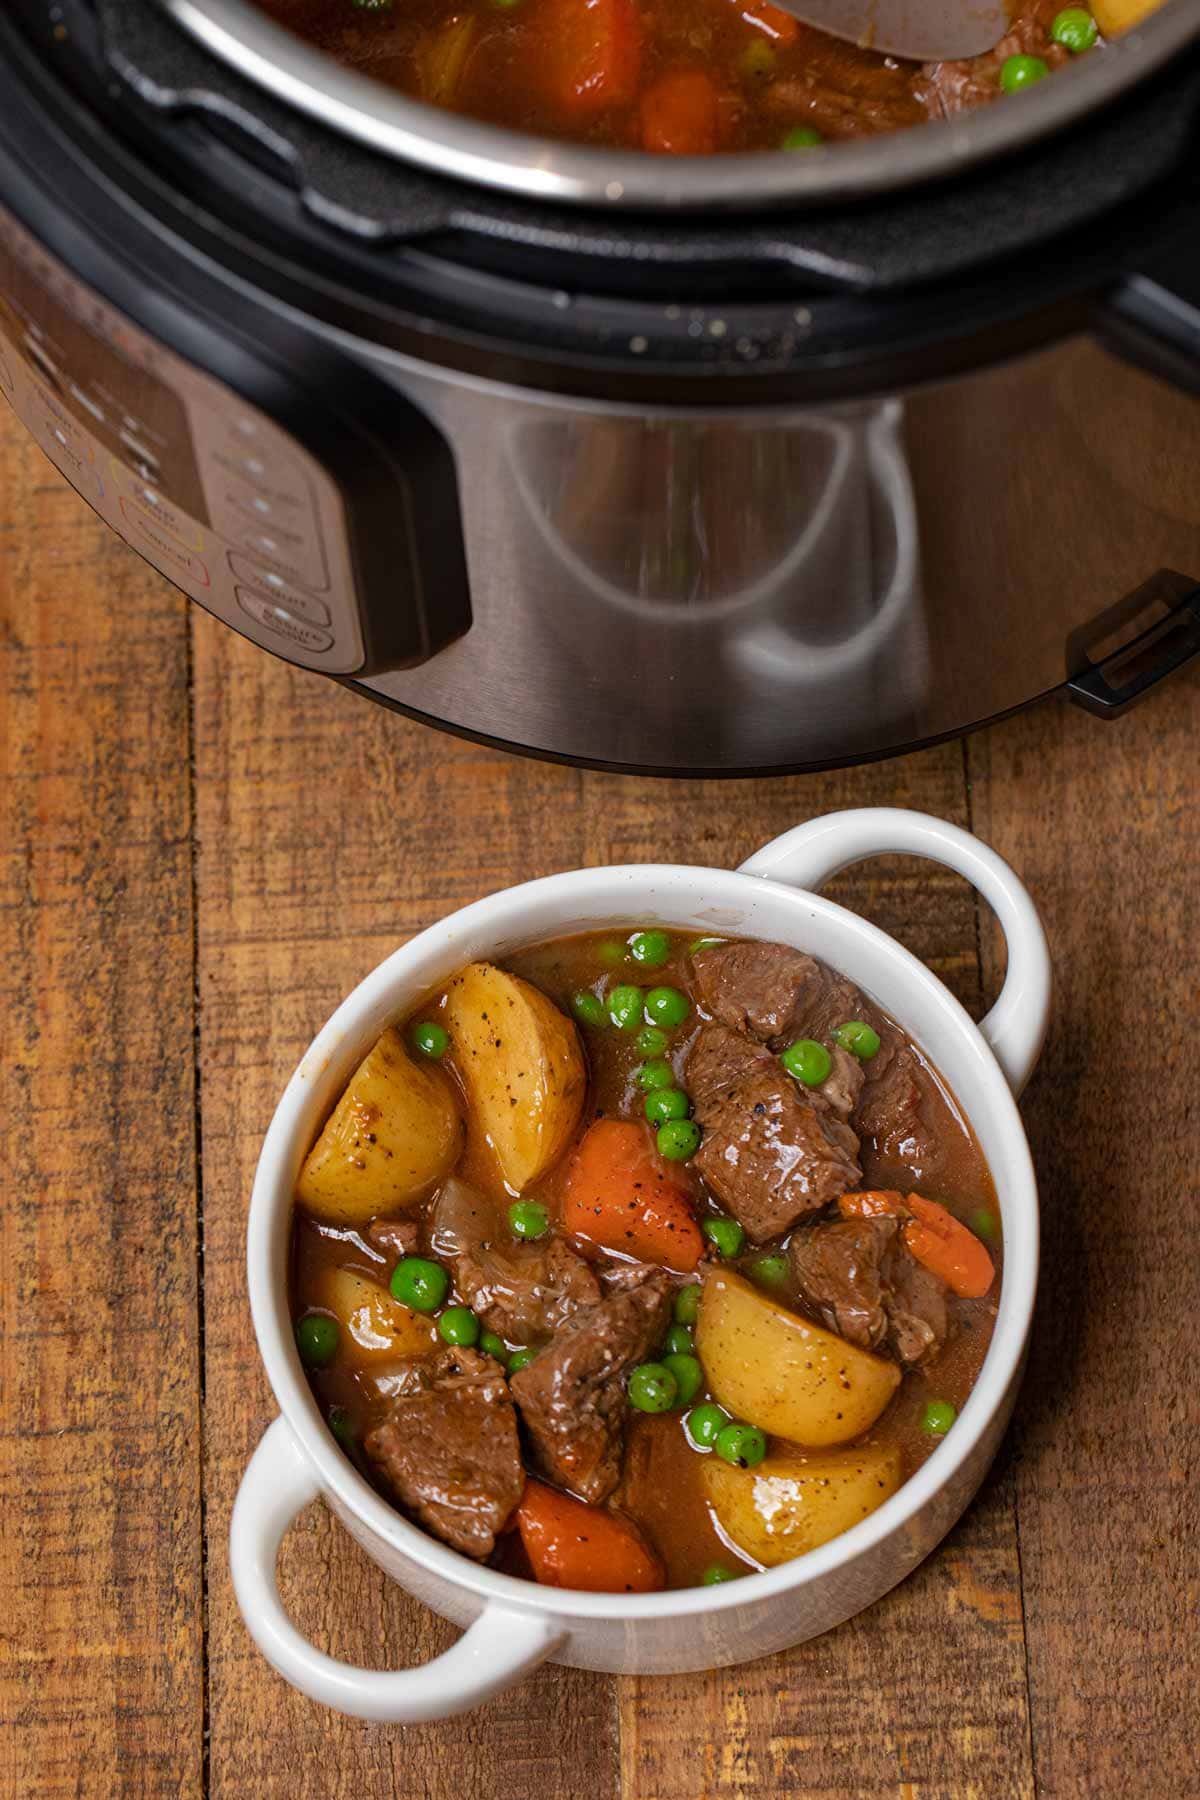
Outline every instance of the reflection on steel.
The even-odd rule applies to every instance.
[[[449,437],[458,469],[475,618],[470,632],[419,669],[375,678],[369,686],[418,714],[518,746],[603,764],[716,773],[792,767],[872,755],[963,728],[1033,698],[1065,681],[1067,636],[1165,566],[1200,580],[1200,508],[1190,474],[1200,460],[1200,406],[1079,339],[1030,358],[881,403],[808,411],[656,415],[492,388],[380,355],[379,366]]]

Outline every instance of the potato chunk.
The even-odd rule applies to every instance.
[[[1113,37],[1130,28],[1158,9],[1164,0],[1094,0],[1091,10],[1104,36]]]
[[[697,1327],[697,1349],[715,1398],[737,1417],[796,1444],[818,1447],[848,1442],[870,1428],[890,1401],[902,1378],[896,1364],[857,1348],[835,1334],[796,1315],[734,1273],[714,1268],[705,1277]]]
[[[869,1445],[815,1455],[803,1455],[791,1450],[778,1451],[753,1468],[741,1469],[712,1456],[706,1459],[703,1472],[706,1494],[724,1533],[737,1548],[766,1568],[800,1556],[846,1531],[875,1510],[900,1487],[902,1474],[899,1448]]]
[[[452,1169],[462,1148],[463,1128],[452,1085],[440,1068],[420,1065],[410,1057],[396,1028],[388,1027],[355,1072],[304,1163],[297,1186],[297,1198],[314,1215],[329,1222],[352,1225],[410,1205],[425,1197]]]
[[[444,1018],[451,1036],[452,1052],[476,1121],[494,1149],[504,1183],[519,1194],[546,1173],[567,1149],[578,1125],[586,1090],[585,1065],[574,1026],[541,992],[523,980],[487,963],[472,963],[455,976],[448,990]]]
[[[346,1268],[329,1268],[320,1283],[319,1302],[336,1316],[341,1330],[343,1347],[349,1361],[367,1365],[389,1358],[421,1356],[437,1348],[438,1338],[433,1321],[396,1301],[388,1290],[367,1276]]]

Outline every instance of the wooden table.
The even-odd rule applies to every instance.
[[[1053,704],[962,742],[873,767],[810,778],[700,785],[615,778],[517,760],[419,728],[258,652],[189,606],[107,533],[2,413],[0,420],[0,618],[3,622],[4,1203],[0,1226],[0,1785],[5,1796],[332,1796],[349,1800],[774,1800],[774,1796],[1143,1797],[1199,1795],[1196,1319],[1200,1314],[1196,975],[1199,679],[1184,677],[1116,728]],[[1059,970],[1054,1032],[1025,1108],[1042,1182],[1046,1259],[1030,1371],[1014,1430],[979,1500],[940,1552],[894,1594],[837,1633],[757,1665],[681,1679],[617,1680],[550,1667],[473,1717],[425,1728],[372,1728],[314,1707],[280,1682],[249,1643],[230,1593],[225,1536],[239,1472],[274,1411],[250,1330],[242,1265],[246,1203],[262,1131],[297,1055],[340,995],[397,943],[467,900],[542,871],[646,857],[732,864],[781,828],[830,808],[881,801],[927,809],[977,829],[1025,874],[1045,914]],[[432,1654],[454,1634],[386,1581],[317,1507],[293,1530],[282,1558],[288,1604],[313,1639],[342,1655],[392,1667]],[[894,860],[863,868],[840,891],[925,958],[973,1008],[997,989],[999,943],[958,878]]]

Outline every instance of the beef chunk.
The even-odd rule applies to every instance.
[[[635,1286],[616,1293],[589,1310],[573,1315],[546,1348],[511,1378],[511,1390],[528,1433],[537,1465],[552,1481],[573,1491],[590,1504],[600,1504],[613,1492],[620,1478],[625,1404],[624,1377],[633,1366],[645,1360],[666,1330],[673,1283],[657,1270]]]
[[[932,1360],[940,1352],[952,1330],[950,1303],[946,1286],[910,1254],[900,1238],[897,1242],[889,1262],[890,1296],[886,1304],[890,1322],[889,1345],[901,1362],[911,1365]]]
[[[397,1218],[382,1218],[374,1220],[366,1232],[366,1240],[370,1246],[388,1259],[398,1261],[406,1257],[420,1254],[424,1244],[424,1229],[421,1219],[412,1217]]]
[[[854,1123],[862,1138],[870,1140],[876,1160],[890,1166],[907,1168],[918,1179],[936,1167],[939,1156],[936,1127],[930,1117],[935,1085],[909,1045],[895,1034],[897,1041],[884,1061],[882,1043],[879,1055],[866,1065],[867,1077]]]
[[[790,1246],[791,1269],[805,1300],[832,1330],[863,1349],[887,1348],[905,1365],[928,1360],[939,1352],[947,1338],[950,1326],[945,1285],[917,1262],[903,1242],[900,1218],[883,1216],[819,1224],[795,1235]]]
[[[827,973],[813,957],[783,944],[749,941],[714,945],[697,952],[692,960],[696,989],[702,1006],[714,1019],[736,1031],[770,1042],[792,1038],[791,1025],[803,993],[822,984]]]
[[[503,1371],[494,1359],[471,1349],[448,1349],[433,1357],[414,1360],[402,1374],[398,1394],[385,1421],[365,1438],[365,1452],[384,1482],[405,1510],[451,1547],[479,1560],[487,1559],[525,1487],[515,1412]]]
[[[790,1245],[791,1269],[806,1302],[817,1311],[827,1325],[849,1341],[865,1349],[876,1349],[888,1332],[883,1264],[898,1234],[900,1221],[893,1217],[877,1217],[819,1225],[794,1235]]]
[[[497,1205],[460,1181],[449,1181],[439,1197],[433,1215],[432,1239],[435,1250],[451,1264],[458,1291],[490,1330],[517,1344],[529,1344],[550,1335],[574,1313],[599,1303],[601,1289],[588,1264],[556,1236],[532,1245],[515,1243]]]
[[[777,1050],[801,1036],[827,1044],[835,1066],[819,1091],[841,1117],[852,1123],[859,1138],[871,1141],[877,1158],[915,1170],[925,1168],[934,1154],[936,1133],[926,1115],[926,1099],[933,1082],[899,1029],[848,979],[798,950],[779,944],[751,942],[714,946],[698,953],[694,960],[697,987],[706,1010],[721,1021],[758,1038]],[[850,1019],[864,1020],[877,1032],[881,1044],[876,1056],[864,1064],[840,1050],[831,1037],[836,1027]]]
[[[704,1139],[692,1165],[755,1242],[768,1241],[861,1182],[857,1138],[822,1095],[799,1085],[765,1049],[723,1024],[712,1024],[701,1029],[688,1059],[687,1081]]]
[[[1004,97],[999,77],[1002,66],[1014,54],[1038,55],[1053,70],[1069,60],[1069,52],[1050,38],[1049,28],[1058,6],[1058,0],[1035,0],[1034,4],[1025,6],[1013,21],[1011,31],[989,52],[972,59],[925,65],[913,86],[914,95],[927,109],[931,117],[945,117]]]

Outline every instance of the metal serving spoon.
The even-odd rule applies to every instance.
[[[1002,0],[774,0],[786,13],[833,36],[896,58],[925,63],[968,59],[992,50],[1009,28],[1009,14]]]

